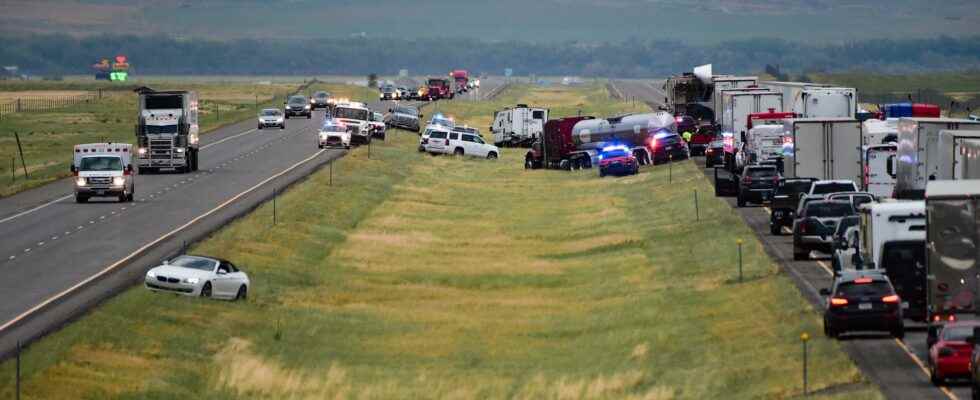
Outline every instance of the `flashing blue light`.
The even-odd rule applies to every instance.
[[[630,150],[628,146],[623,145],[611,145],[602,148],[602,152],[605,152],[617,150],[621,150],[627,152],[631,151]]]

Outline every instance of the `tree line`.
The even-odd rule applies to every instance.
[[[753,73],[766,64],[778,65],[781,70],[799,75],[814,72],[865,70],[895,73],[980,69],[980,36],[957,38],[944,36],[931,39],[873,40],[834,44],[809,44],[776,39],[734,40],[706,46],[697,46],[674,40],[632,39],[616,43],[489,41],[460,38],[389,39],[356,37],[299,40],[247,39],[223,41],[152,36],[110,35],[79,37],[57,34],[0,36],[0,65],[18,65],[22,72],[38,75],[90,73],[90,65],[101,58],[125,53],[131,61],[133,74],[180,74],[303,75],[326,74],[363,75],[369,72],[391,75],[404,68],[415,74],[443,74],[454,68],[465,68],[474,72],[501,75],[506,67],[521,75],[573,75],[589,77],[657,77],[688,71],[695,65],[712,62],[718,71],[729,73]]]

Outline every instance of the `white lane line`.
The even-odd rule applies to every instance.
[[[247,131],[226,138],[206,145],[200,147],[201,150],[217,145],[226,141],[246,135],[257,131],[254,128]]]
[[[44,245],[46,243],[43,241],[38,242],[37,244],[39,247]]]
[[[323,154],[326,150],[320,150],[309,157],[300,161],[227,200],[212,209],[148,243],[126,256],[93,275],[65,290],[46,299],[0,326],[0,332],[3,332],[35,312],[62,298],[95,280],[107,274],[143,252],[204,218],[211,215],[244,196],[254,191],[265,184],[291,171]]]
[[[929,376],[929,372],[924,363],[900,340],[896,338],[893,338],[894,342],[898,345],[900,349],[904,351],[927,377]],[[960,400],[947,386],[936,386],[940,391],[949,398],[953,400]],[[817,264],[829,275],[833,278],[833,271],[823,260],[817,260]],[[768,207],[764,207],[765,211],[770,214],[772,213]],[[784,227],[784,231],[792,232]]]
[[[52,241],[57,240],[58,240],[59,236],[52,236],[51,239]]]
[[[17,257],[15,255],[11,255],[8,259],[9,260],[13,260]]]
[[[31,209],[22,212],[5,218],[0,221],[0,223],[4,223],[9,221],[20,217],[34,212],[49,206],[53,204],[70,198],[74,196],[73,194],[70,194],[53,200]]]
[[[27,253],[31,251],[31,248],[26,248],[24,251],[24,253]]]

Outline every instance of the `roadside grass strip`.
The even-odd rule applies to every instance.
[[[498,161],[426,155],[416,152],[417,134],[390,130],[387,142],[373,144],[370,160],[363,146],[335,163],[332,174],[325,168],[277,199],[278,225],[272,226],[272,206],[268,203],[192,248],[192,252],[229,258],[249,273],[254,285],[248,302],[230,303],[148,293],[143,287],[130,290],[29,348],[25,354],[25,398],[348,398],[695,399],[802,398],[800,333],[809,331],[810,391],[821,390],[819,398],[882,399],[834,341],[823,339],[819,317],[765,253],[753,234],[727,204],[712,196],[712,187],[692,161],[643,168],[637,176],[599,179],[595,170],[571,172],[522,169],[524,149],[504,149]],[[469,124],[483,127],[488,109],[548,96],[561,107],[591,106],[605,89],[589,86],[582,88],[510,88],[492,103],[452,102],[440,106]],[[0,367],[0,397],[11,397],[13,365],[8,361]],[[743,283],[738,281],[736,243],[743,238]],[[694,221],[693,191],[699,191],[700,221]],[[624,103],[602,106],[626,110]]]

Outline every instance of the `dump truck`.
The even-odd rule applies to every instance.
[[[695,67],[693,73],[686,73],[668,78],[664,84],[665,102],[668,111],[676,116],[687,115],[697,120],[714,121],[715,117],[712,100],[714,89],[713,78],[711,74],[711,65]]]
[[[603,147],[614,145],[623,145],[629,148],[641,165],[653,162],[657,139],[657,135],[668,134],[676,135],[675,118],[665,111],[655,113],[635,114],[599,119],[590,116],[580,117],[569,117],[549,120],[545,125],[542,139],[535,142],[525,156],[525,167],[529,169],[543,168],[567,170],[589,168],[598,164],[598,155]]]
[[[196,92],[188,91],[158,91],[145,87],[135,89],[138,94],[138,122],[135,128],[137,140],[137,164],[140,170],[145,172],[170,169],[180,172],[197,171],[199,163],[199,147],[198,98]]]
[[[939,132],[943,130],[980,129],[980,122],[967,119],[937,118],[900,118],[898,122],[898,152],[897,159],[896,198],[901,199],[922,199],[928,181],[939,179],[940,160],[938,143],[939,139]]]

